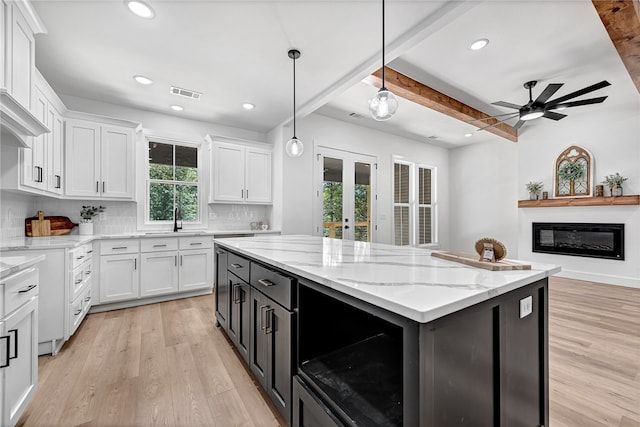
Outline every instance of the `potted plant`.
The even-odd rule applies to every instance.
[[[93,218],[106,209],[106,207],[102,206],[97,207],[93,206],[83,206],[80,212],[81,218],[79,225],[79,235],[93,235]]]
[[[622,196],[623,194],[622,187],[622,183],[629,179],[622,176],[617,172],[614,174],[605,176],[604,181],[601,182],[610,188],[611,196]]]
[[[564,181],[569,181],[570,185],[570,195],[575,195],[575,181],[583,177],[585,172],[582,164],[574,162],[569,162],[567,161],[560,166],[557,173],[558,178]]]
[[[528,191],[530,196],[530,200],[538,200],[539,198],[539,194],[543,187],[543,186],[542,182],[530,182],[526,184],[527,191]]]

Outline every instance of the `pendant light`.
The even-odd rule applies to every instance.
[[[296,105],[295,100],[296,88],[295,81],[296,83],[295,74],[295,62],[301,55],[300,51],[295,49],[290,49],[288,53],[289,58],[293,59],[293,136],[286,144],[285,150],[287,154],[291,157],[299,157],[302,155],[304,148],[303,144],[301,140],[297,138],[296,133]]]
[[[396,96],[385,87],[385,1],[382,0],[382,85],[376,96],[369,101],[369,110],[373,118],[378,121],[384,121],[389,119],[396,113],[398,106],[398,102]]]

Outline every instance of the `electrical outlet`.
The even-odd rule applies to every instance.
[[[529,296],[524,298],[519,301],[520,305],[520,318],[523,318],[527,316],[532,313],[532,296]]]

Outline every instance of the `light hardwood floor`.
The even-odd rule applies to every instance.
[[[18,426],[121,426],[136,425],[193,426],[276,426],[285,424],[254,382],[227,339],[213,324],[213,296],[206,296],[89,315],[72,339],[56,357],[44,356],[39,358],[40,380],[36,396],[19,422]],[[553,278],[550,287],[550,399],[551,427],[640,427],[640,290]]]

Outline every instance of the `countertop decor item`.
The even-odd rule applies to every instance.
[[[301,140],[297,138],[296,133],[296,90],[295,63],[296,59],[299,59],[301,55],[300,51],[296,49],[292,49],[288,51],[288,57],[293,60],[293,136],[286,144],[285,149],[287,154],[291,157],[299,157],[302,155],[304,148],[303,144]]]
[[[605,176],[605,177],[602,183],[608,186],[612,196],[623,196],[622,186],[623,182],[628,180],[628,178],[622,176],[617,172],[614,174]]]
[[[31,224],[32,236],[36,237],[39,236],[51,236],[51,224],[50,220],[44,218],[44,214],[43,211],[38,211],[38,219],[31,219]]]
[[[50,235],[55,236],[66,235],[70,233],[74,227],[78,225],[78,224],[71,221],[68,217],[60,216],[45,216],[43,220],[48,220],[50,223]],[[31,221],[39,219],[37,217],[31,217],[25,219],[25,236],[33,236],[32,229]]]
[[[507,250],[504,244],[497,240],[492,238],[484,237],[486,238],[479,239],[475,244],[475,249],[477,253],[481,257],[480,261],[489,261],[489,256],[485,253],[490,250],[492,253],[491,261],[493,262],[500,261],[506,257]]]
[[[592,196],[593,186],[593,157],[588,150],[579,146],[575,145],[567,148],[559,155],[555,162],[554,183],[554,197],[588,197]]]
[[[79,227],[79,235],[93,235],[93,218],[106,209],[106,207],[100,205],[99,207],[91,206],[82,206],[82,209],[80,213],[82,219],[81,219]]]

